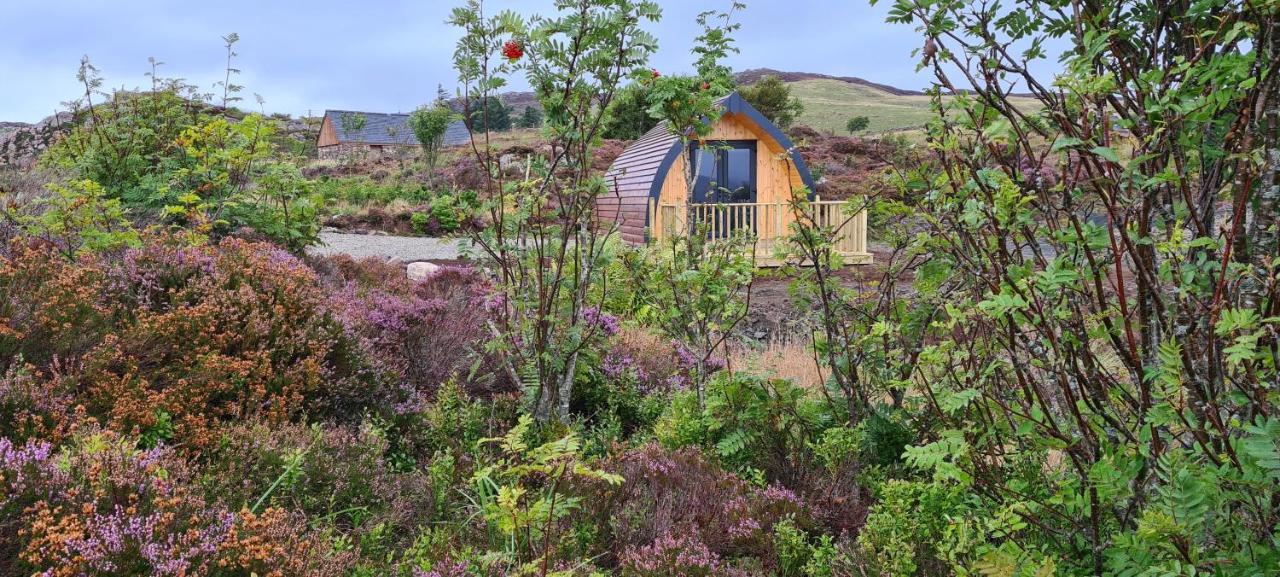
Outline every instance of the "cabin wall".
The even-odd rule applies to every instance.
[[[404,159],[413,158],[420,153],[421,147],[416,145],[373,145],[362,143],[343,143],[317,147],[317,155],[320,160],[346,160],[357,159],[361,160],[383,158],[400,158]]]
[[[757,203],[785,205],[789,201],[792,190],[803,186],[803,181],[798,170],[780,144],[744,117],[736,114],[725,114],[717,124],[706,140],[713,143],[717,141],[757,141]],[[687,160],[683,153],[671,167],[663,183],[657,205],[687,205],[690,197],[686,179]],[[790,223],[778,223],[777,218],[764,218],[762,214],[757,229],[762,236],[769,237],[779,234],[784,230],[775,230]],[[658,231],[663,230],[662,210],[652,210],[653,230]]]
[[[338,144],[337,133],[329,116],[324,116],[317,143],[317,147],[321,148]]]

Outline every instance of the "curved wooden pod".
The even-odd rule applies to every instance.
[[[753,159],[754,194],[750,202],[706,203],[694,202],[686,176],[688,163],[683,144],[663,125],[657,126],[627,148],[605,174],[610,193],[597,200],[597,220],[603,226],[617,226],[623,239],[638,244],[686,232],[690,222],[712,222],[712,234],[726,233],[730,230],[751,230],[758,239],[757,257],[766,265],[776,239],[786,235],[794,219],[789,202],[794,191],[807,190],[812,201],[814,186],[811,173],[791,141],[738,94],[734,93],[718,101],[724,112],[704,142],[709,149],[720,146],[751,150]],[[840,221],[837,246],[853,262],[871,262],[866,248],[865,211]],[[815,217],[829,223],[840,214],[846,202],[815,202],[810,205]]]

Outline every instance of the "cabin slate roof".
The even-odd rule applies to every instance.
[[[335,110],[327,110],[324,115],[330,119],[339,143],[355,143],[375,145],[415,145],[419,144],[409,124],[409,114],[397,113],[381,113]],[[443,146],[447,147],[463,145],[470,141],[470,134],[463,120],[456,120],[449,125],[443,138]],[[366,120],[360,130],[346,130],[343,119],[361,114]]]

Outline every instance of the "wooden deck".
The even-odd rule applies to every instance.
[[[758,265],[764,267],[780,266],[781,262],[775,256],[775,246],[789,235],[796,217],[790,204],[779,203],[686,204],[662,204],[650,202],[651,240],[659,240],[689,233],[696,222],[706,227],[706,234],[712,238],[724,238],[744,231],[756,238],[755,254]],[[863,205],[861,198],[847,201],[814,201],[809,203],[810,216],[817,226],[835,230],[835,250],[843,257],[846,264],[870,264],[873,258],[867,247],[867,216],[865,207],[854,214],[853,209]]]

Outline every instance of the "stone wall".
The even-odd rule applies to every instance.
[[[319,147],[317,151],[318,158],[329,160],[362,160],[382,158],[409,158],[418,155],[422,148],[417,145],[371,145],[360,143],[343,143],[341,144]]]

